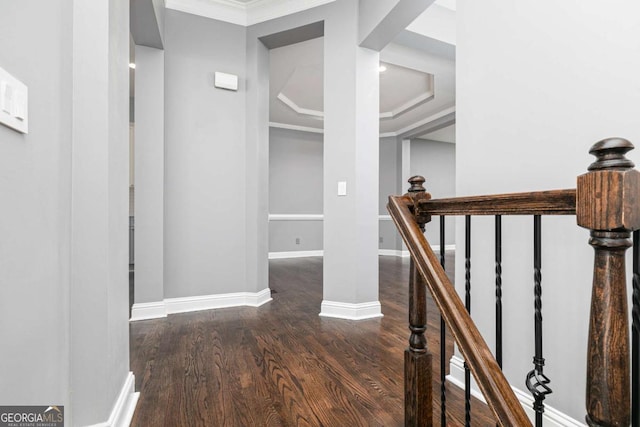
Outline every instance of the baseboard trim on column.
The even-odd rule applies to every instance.
[[[130,320],[133,321],[145,320],[161,318],[167,317],[167,313],[166,306],[164,301],[155,301],[157,302],[139,303],[134,303],[132,307],[131,317]]]
[[[246,306],[251,307],[258,307],[272,300],[270,288],[266,288],[261,291],[256,293],[248,292],[244,292],[221,294],[188,297],[172,298],[168,298],[158,302],[134,304],[132,308],[132,315],[130,321],[146,320],[165,317],[169,314],[173,314],[205,310],[223,308]]]
[[[106,422],[95,424],[89,427],[124,427],[129,426],[132,420],[140,393],[135,391],[135,378],[132,372],[129,372],[126,378],[123,386],[113,408],[108,420]]]
[[[175,298],[165,299],[168,314],[180,313],[221,308],[244,306],[258,307],[272,300],[270,288],[266,288],[258,293],[243,292],[202,296]]]
[[[381,305],[379,301],[360,303],[355,304],[323,300],[321,306],[321,311],[320,316],[325,317],[337,318],[349,320],[362,320],[383,317],[381,310]]]

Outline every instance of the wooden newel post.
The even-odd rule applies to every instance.
[[[630,422],[630,366],[628,313],[625,271],[625,252],[631,245],[630,232],[640,228],[640,172],[633,169],[634,164],[624,155],[634,147],[628,140],[617,138],[609,138],[596,143],[589,151],[598,159],[588,167],[589,172],[578,177],[576,207],[578,225],[591,230],[590,244],[595,250],[595,256],[587,357],[586,422],[593,427],[616,426],[628,426]]]
[[[422,277],[419,273],[412,258],[410,262],[409,305],[409,328],[411,332],[409,340],[409,346],[405,351],[405,426],[432,426],[432,358],[428,350],[425,334],[427,322],[426,299],[426,286]],[[429,221],[430,217],[420,216],[415,208],[417,200],[425,200],[431,198],[423,186],[425,179],[420,176],[414,176],[408,180],[411,185],[408,191],[408,196],[414,200],[413,212],[420,227],[424,232],[424,224]]]

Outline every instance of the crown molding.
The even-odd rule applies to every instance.
[[[235,0],[166,0],[166,8],[227,22],[238,25],[249,26],[329,3],[336,0],[253,0],[246,2]]]
[[[245,6],[227,1],[190,0],[166,0],[166,8],[221,21],[243,26],[247,26],[247,15]]]
[[[379,134],[379,138],[396,137],[403,136],[418,128],[429,124],[449,116],[455,116],[456,111],[456,107],[452,106],[439,111],[426,118],[423,119],[395,131],[385,132]],[[274,128],[278,128],[306,132],[324,134],[324,128],[314,128],[283,123],[269,122],[269,127]]]

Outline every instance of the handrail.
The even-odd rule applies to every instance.
[[[469,315],[424,235],[420,229],[410,208],[414,200],[407,196],[389,196],[388,210],[412,256],[417,269],[424,278],[433,298],[458,345],[460,350],[476,379],[479,386],[500,426],[532,426],[529,419],[499,367],[491,351]]]
[[[518,193],[477,196],[423,200],[417,201],[417,209],[418,215],[576,215],[576,189],[567,189],[565,190],[558,190]]]

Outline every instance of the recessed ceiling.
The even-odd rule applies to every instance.
[[[251,25],[298,12],[335,1],[334,0],[224,0],[165,0],[165,6],[170,9],[178,10],[210,18],[245,26]]]
[[[382,63],[387,69],[380,74],[380,133],[384,136],[401,136],[425,126],[431,119],[439,120],[454,113],[455,97],[454,91],[455,75],[455,63],[451,60],[402,46],[392,44],[381,53]],[[287,127],[305,128],[321,132],[323,127],[323,78],[323,37],[270,50],[270,122]]]
[[[427,140],[443,142],[451,143],[455,143],[456,139],[455,124],[447,127],[422,135],[418,138]]]

